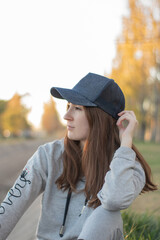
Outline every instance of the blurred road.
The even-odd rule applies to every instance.
[[[25,213],[16,226],[12,232],[8,237],[7,240],[34,240],[36,239],[35,235],[37,226],[40,213],[40,207],[41,195],[39,198],[34,201],[34,202],[30,207]]]
[[[37,149],[37,147],[46,142],[48,141],[41,139],[39,140],[29,140],[17,143],[9,143],[11,144],[4,143],[0,143],[0,202],[3,200],[8,191],[12,186],[14,182],[21,172],[27,161]],[[40,212],[40,205],[41,195],[30,207],[23,216],[18,223],[15,228],[7,239],[8,240],[34,240],[35,238],[35,234],[38,220]]]

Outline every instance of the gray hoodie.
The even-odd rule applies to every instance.
[[[13,229],[23,214],[32,203],[39,195],[41,193],[43,193],[41,215],[37,230],[37,240],[73,240],[83,238],[87,240],[94,237],[88,237],[88,231],[92,225],[92,215],[95,215],[96,211],[88,206],[84,209],[83,214],[79,216],[85,201],[84,192],[72,193],[68,212],[65,225],[65,230],[63,238],[59,236],[59,231],[63,221],[65,204],[66,204],[67,191],[63,191],[58,189],[55,183],[56,179],[61,175],[63,167],[64,140],[63,139],[41,145],[33,156],[29,160],[23,170],[22,173],[16,181],[14,185],[9,191],[6,197],[0,206],[0,240],[5,240],[9,234]],[[107,172],[104,184],[98,195],[101,202],[101,208],[107,211],[120,213],[119,211],[128,207],[139,194],[143,188],[145,183],[145,176],[144,171],[139,162],[135,161],[135,153],[132,149],[125,147],[120,147],[115,153],[110,166],[110,171]],[[77,190],[84,189],[85,182],[83,178],[77,185]],[[87,225],[87,229],[86,226],[87,219],[91,219]],[[101,221],[99,217],[97,221]]]

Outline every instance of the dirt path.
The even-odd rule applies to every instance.
[[[12,186],[14,182],[17,178],[18,177],[27,161],[41,144],[46,143],[44,142],[52,141],[52,139],[41,139],[37,140],[29,140],[21,142],[8,144],[6,143],[1,143],[0,146],[0,202],[3,200],[8,191]],[[41,195],[31,206],[26,212],[20,220],[10,235],[7,239],[8,240],[34,240],[35,238],[35,234],[38,220],[40,212],[40,207]]]
[[[34,201],[34,202],[30,207],[25,213],[17,224],[13,231],[12,232],[7,239],[8,240],[34,240],[36,239],[35,235],[37,227],[37,225],[40,213],[40,208],[41,196],[39,198]]]

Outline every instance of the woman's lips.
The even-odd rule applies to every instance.
[[[74,127],[67,125],[67,129],[69,130],[73,130],[74,128]]]

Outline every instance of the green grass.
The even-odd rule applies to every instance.
[[[135,144],[138,149],[142,154],[150,166],[152,171],[153,179],[155,180],[158,185],[160,185],[160,143],[145,142],[141,142],[135,141]]]
[[[153,171],[154,169],[155,171],[157,166],[159,170],[160,168],[160,143],[143,142],[140,142],[136,141],[134,142],[139,151],[140,151],[146,160],[151,166],[152,169],[153,167]]]
[[[142,214],[140,215],[134,214],[130,212],[125,211],[122,213],[122,217],[124,222],[124,238],[127,240],[160,240],[160,217],[156,217],[150,216],[147,214]]]
[[[160,190],[140,195],[135,201],[130,208],[122,212],[122,216],[124,224],[124,234],[125,240],[160,240]],[[150,166],[152,171],[153,181],[160,186],[160,144],[158,144],[147,142],[147,143],[135,141],[134,143],[138,149],[142,154]]]

